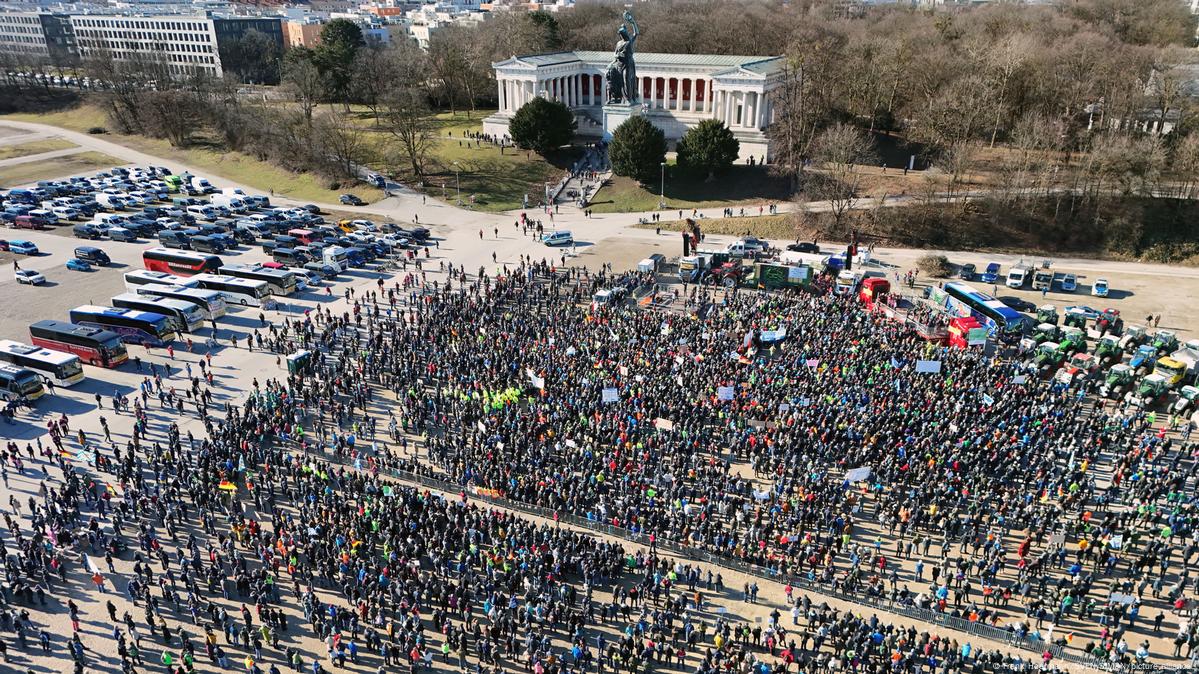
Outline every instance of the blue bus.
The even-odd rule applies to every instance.
[[[70,321],[74,324],[98,328],[116,333],[124,343],[139,344],[150,347],[164,347],[176,338],[176,332],[169,317],[160,314],[129,309],[90,305],[84,305],[69,311]]]
[[[972,316],[988,329],[988,333],[992,335],[998,334],[1005,341],[1019,338],[1024,332],[1028,319],[1027,317],[988,295],[980,292],[966,284],[952,281],[945,283],[942,289],[946,297],[945,304],[950,313],[959,316]]]

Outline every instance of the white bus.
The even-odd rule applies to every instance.
[[[194,286],[189,277],[178,276],[163,272],[144,270],[137,270],[124,273],[125,288],[131,292],[136,292],[138,287],[150,284],[157,284],[181,286]]]
[[[223,265],[218,272],[222,274],[257,281],[263,281],[267,283],[271,293],[280,296],[287,296],[297,292],[296,276],[291,272],[263,267],[240,264]]]
[[[81,359],[75,355],[59,351],[55,351],[10,340],[0,340],[0,362],[5,362],[15,366],[29,369],[34,371],[57,386],[69,387],[83,380],[84,376]]]
[[[205,319],[204,313],[199,306],[191,302],[151,296],[134,293],[123,293],[112,298],[112,306],[119,308],[129,309],[160,314],[166,316],[176,331],[193,333],[202,326]]]
[[[188,279],[195,282],[195,287],[218,292],[223,295],[227,303],[258,307],[270,302],[270,291],[268,285],[265,281],[257,281],[219,274],[198,274]]]
[[[137,294],[189,302],[198,306],[205,315],[206,319],[214,321],[226,314],[226,303],[223,295],[216,291],[180,285],[152,284],[145,284],[132,289]]]

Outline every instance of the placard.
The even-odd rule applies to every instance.
[[[871,468],[867,466],[852,469],[846,472],[845,476],[845,480],[851,484],[869,479],[871,472]]]
[[[1027,383],[1027,376],[1022,374],[1013,376],[1012,383],[1015,385],[1021,385]]]
[[[724,401],[729,401],[733,400],[734,394],[734,389],[730,386],[722,386],[718,388],[718,399]]]
[[[941,361],[937,360],[917,360],[915,370],[918,373],[941,373]]]
[[[602,403],[611,403],[619,401],[619,393],[617,388],[604,388],[602,391]]]
[[[658,430],[669,431],[674,431],[674,422],[669,419],[659,417],[655,421],[655,426]]]

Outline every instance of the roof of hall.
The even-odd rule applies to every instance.
[[[635,58],[639,66],[696,66],[721,68],[723,72],[730,72],[742,69],[758,74],[767,75],[777,70],[783,62],[781,57],[748,56],[742,55],[674,54],[646,52],[638,52]],[[562,51],[550,53],[518,56],[514,58],[532,66],[548,66],[579,62],[602,64],[612,60],[612,52],[596,51]]]

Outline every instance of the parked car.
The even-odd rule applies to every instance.
[[[971,263],[966,263],[961,266],[958,273],[959,278],[966,281],[974,280],[973,279],[976,273],[976,266]]]
[[[797,242],[786,246],[787,251],[813,254],[820,254],[820,249],[819,245],[813,242]]]
[[[88,261],[78,258],[72,258],[66,262],[66,267],[68,270],[79,271],[91,271],[92,267]]]
[[[998,298],[1004,305],[1017,311],[1026,312],[1032,312],[1036,310],[1036,305],[1033,303],[1018,297],[1010,296],[1007,296]]]
[[[996,262],[990,262],[986,267],[980,278],[981,281],[985,283],[993,284],[997,283],[1001,268],[1000,264]]]
[[[36,245],[31,242],[24,240],[13,240],[9,242],[9,248],[11,252],[26,255],[39,255],[39,250]]]
[[[1092,285],[1091,295],[1098,297],[1108,297],[1110,289],[1108,282],[1105,278],[1097,278]]]
[[[1067,273],[1062,276],[1060,283],[1060,287],[1063,292],[1075,292],[1077,289],[1077,278],[1075,274]]]
[[[343,205],[360,206],[366,205],[366,202],[355,195],[351,194],[341,194],[338,201]]]
[[[32,285],[39,285],[45,282],[45,277],[39,272],[31,270],[17,270],[15,274],[17,282]]]
[[[574,244],[572,233],[569,231],[561,230],[547,235],[543,238],[543,243],[548,246],[566,246]]]

